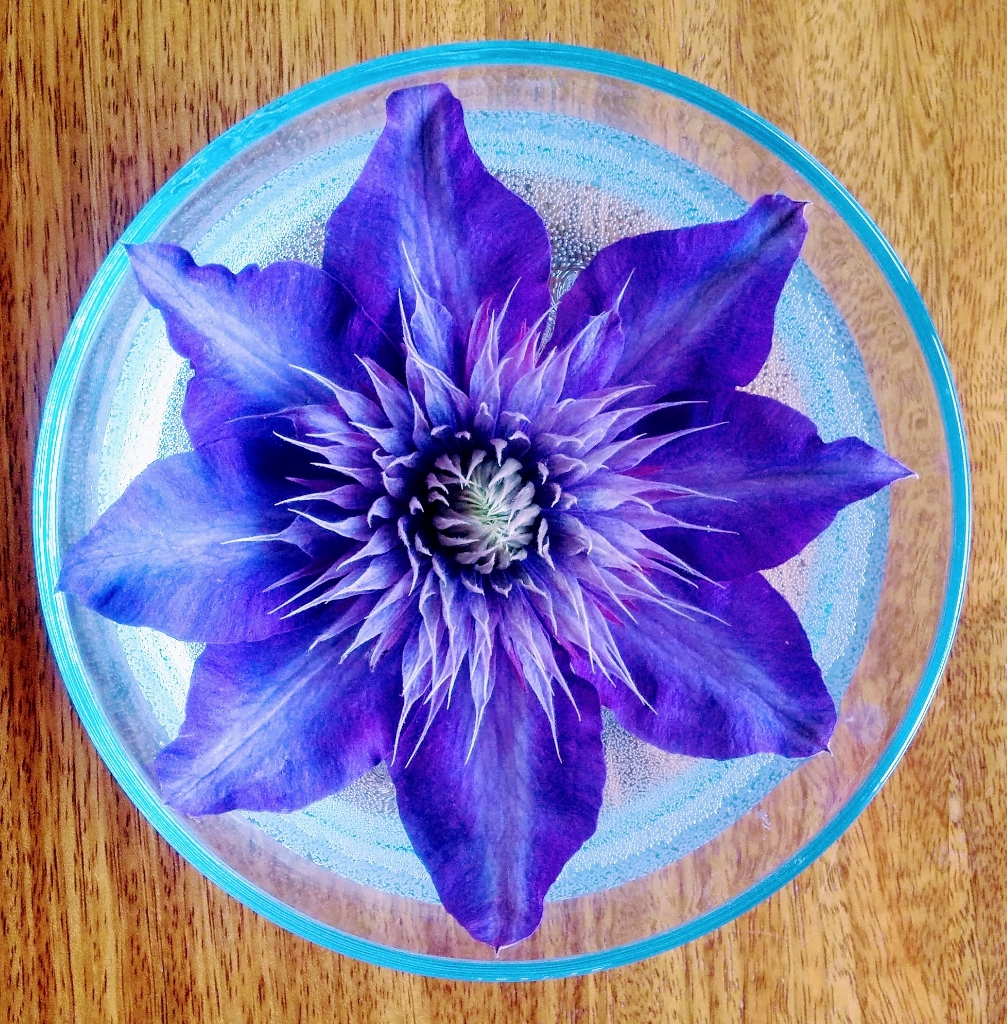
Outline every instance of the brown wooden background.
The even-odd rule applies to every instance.
[[[696,0],[219,0],[0,0],[0,335],[3,347],[0,488],[3,503],[0,728],[0,1019],[19,1022],[150,1021],[558,1022],[562,1024],[668,1021],[918,1022],[1007,1020],[1007,726],[1007,602],[1004,595],[1007,276],[1007,7],[994,0]],[[870,212],[905,260],[945,339],[968,419],[975,486],[976,528],[969,600],[947,678],[914,746],[880,796],[841,841],[795,882],[738,921],[683,949],[602,976],[533,985],[470,986],[414,978],[343,959],[278,930],[205,882],[162,842],[113,783],[75,718],[46,646],[34,588],[29,523],[31,465],[42,399],[69,319],[100,261],[136,211],[178,166],[220,132],[263,103],[325,72],[392,51],[451,40],[502,37],[549,39],[608,48],[663,64],[726,92],[779,125],[833,170]]]

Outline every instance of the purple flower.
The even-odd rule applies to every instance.
[[[388,98],[387,123],[359,179],[329,220],[322,270],[290,261],[231,273],[167,244],[131,247],[130,258],[144,295],[165,316],[170,342],[194,367],[182,414],[195,450],[151,464],[65,558],[60,586],[106,617],[207,644],[194,669],[184,725],[152,765],[168,804],[194,815],[246,809],[292,810],[331,794],[385,759],[394,781],[402,820],[447,909],[478,939],[500,948],[530,935],[541,918],[545,894],[566,862],[595,830],[605,777],[600,708],[604,703],[629,732],[667,751],[722,759],[766,750],[798,758],[826,749],[837,715],[796,614],[758,572],[794,556],[847,505],[908,474],[901,465],[853,437],[823,444],[810,420],[783,404],[737,390],[754,379],[770,351],[775,306],[807,232],[800,202],[764,195],[738,220],[627,238],[601,250],[550,314],[550,246],[539,215],[488,173],[468,142],[460,104],[443,84],[398,91]]]

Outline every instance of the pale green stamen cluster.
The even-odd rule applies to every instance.
[[[432,519],[440,544],[451,551],[457,561],[483,574],[505,569],[513,563],[527,558],[529,544],[535,539],[541,510],[534,502],[535,486],[524,479],[520,462],[512,457],[499,462],[485,451],[476,450],[469,456],[464,470],[461,456],[444,454],[437,459],[434,470],[427,477],[427,506],[434,514]]]

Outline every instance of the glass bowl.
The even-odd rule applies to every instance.
[[[106,258],[71,325],[48,395],[39,439],[33,501],[37,577],[51,642],[69,693],[99,753],[134,803],[177,851],[227,892],[284,927],[334,950],[382,965],[429,975],[478,980],[517,980],[573,975],[620,965],[672,948],[728,921],[781,887],[837,838],[882,786],[925,714],[948,654],[962,601],[969,545],[970,489],[961,416],[943,351],[920,297],[888,243],[846,190],[807,153],[759,117],[714,91],[656,67],[601,51],[532,43],[479,43],[399,54],[333,74],[265,107],[220,137],[181,169],[140,212],[121,241],[170,241],[194,251],[198,261],[239,266],[291,257],[319,263],[324,219],[352,184],[383,122],[385,96],[402,85],[444,80],[462,100],[473,142],[488,167],[541,212],[553,241],[556,294],[601,246],[627,234],[737,216],[760,194],[779,191],[808,202],[809,236],[777,312],[773,354],[752,389],[781,398],[811,415],[826,440],[855,433],[911,467],[917,476],[849,509],[801,555],[768,574],[801,616],[840,713],[830,752],[801,762],[765,755],[721,763],[658,754],[607,722],[605,739],[610,778],[598,831],[551,889],[542,925],[532,937],[498,954],[471,939],[441,908],[397,818],[387,775],[379,768],[342,794],[293,815],[233,813],[196,821],[164,806],[145,766],[178,728],[196,646],[106,621],[54,590],[63,554],[149,461],[189,446],[178,414],[188,366],[168,348],[160,318],[139,295],[121,243]]]

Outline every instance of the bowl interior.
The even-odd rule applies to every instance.
[[[47,475],[51,527],[39,552],[41,585],[60,666],[99,749],[140,807],[182,852],[231,892],[317,942],[415,969],[410,953],[477,962],[506,977],[505,965],[599,954],[661,936],[666,947],[690,937],[696,922],[728,918],[739,897],[782,884],[783,873],[878,774],[918,692],[945,614],[955,504],[941,402],[919,340],[889,279],[842,217],[789,163],[709,110],[665,91],[593,71],[538,65],[467,64],[400,76],[277,114],[272,129],[243,145],[237,126],[233,156],[211,172],[192,164],[199,181],[141,236],[189,247],[200,261],[240,266],[290,257],[319,263],[324,219],[353,182],[384,119],[384,99],[395,88],[424,81],[446,81],[463,102],[474,143],[490,169],[531,202],[545,218],[554,248],[553,292],[558,296],[599,247],[627,234],[736,216],[758,195],[779,191],[808,202],[808,240],[778,312],[773,356],[752,389],[778,397],[811,415],[827,440],[853,433],[885,449],[917,475],[851,508],[807,551],[768,576],[801,615],[841,714],[830,752],[800,763],[767,756],[720,764],[658,754],[609,723],[605,732],[610,775],[599,833],[569,865],[552,890],[542,926],[531,938],[499,954],[472,940],[442,909],[398,822],[388,775],[379,768],[340,796],[294,816],[234,814],[200,820],[180,817],[161,805],[144,766],[180,725],[189,670],[198,649],[145,630],[119,627],[48,591],[64,552],[152,459],[189,447],[178,413],[188,368],[167,346],[160,317],[142,300],[117,247],[94,285],[100,291],[64,375],[52,451],[40,451],[40,474]]]

